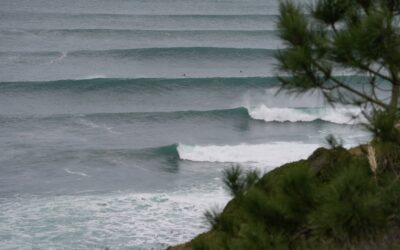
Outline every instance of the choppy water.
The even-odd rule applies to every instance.
[[[286,162],[306,157],[316,148],[324,144],[324,137],[332,133],[341,136],[348,146],[367,141],[370,136],[348,115],[360,113],[357,109],[327,107],[318,92],[299,97],[275,94],[279,83],[274,77],[274,55],[281,44],[274,34],[278,0],[204,0],[114,0],[0,0],[0,249],[7,249],[158,249],[185,241],[208,229],[201,215],[208,208],[224,205],[229,199],[221,184],[221,170],[235,162],[267,171]]]

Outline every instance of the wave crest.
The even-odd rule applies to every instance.
[[[285,163],[298,160],[309,156],[318,146],[317,144],[307,144],[296,142],[274,142],[276,143],[249,145],[250,144],[228,145],[221,145],[223,146],[211,145],[205,146],[178,144],[177,149],[180,159],[185,160],[204,162],[220,162],[243,163],[255,163],[275,167]]]
[[[361,109],[352,107],[328,108],[270,108],[263,104],[253,109],[249,109],[249,115],[254,119],[259,120],[263,120],[267,122],[273,122],[271,121],[282,122],[310,122],[320,120],[333,123],[342,124],[355,124],[360,123],[365,121],[361,116]]]

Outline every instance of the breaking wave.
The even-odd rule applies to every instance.
[[[160,112],[134,112],[112,113],[98,113],[76,114],[56,114],[37,116],[15,115],[0,115],[0,121],[5,122],[18,122],[32,120],[55,120],[59,121],[72,120],[105,121],[128,121],[133,122],[137,121],[156,122],[164,122],[172,120],[191,119],[218,120],[227,122],[231,120],[240,121],[246,121],[255,120],[267,122],[288,122],[292,123],[299,122],[326,122],[344,125],[354,125],[367,121],[361,115],[361,110],[354,108],[339,108],[335,109],[331,108],[270,108],[262,104],[254,108],[249,108],[241,107],[229,109],[201,110],[172,111]]]
[[[248,163],[253,165],[262,166],[276,167],[285,163],[294,161],[308,157],[313,151],[319,147],[319,144],[307,144],[299,142],[270,142],[272,143],[258,144],[217,145],[189,145],[180,143],[157,147],[132,150],[128,149],[106,150],[90,152],[90,157],[99,156],[104,154],[127,158],[134,158],[139,157],[141,158],[162,159],[174,162],[181,160],[185,160],[197,162],[237,163]]]
[[[275,121],[278,122],[310,122],[320,120],[333,123],[342,124],[355,124],[360,123],[365,121],[361,116],[361,110],[358,108],[350,107],[328,108],[270,108],[262,104],[253,109],[249,110],[249,114],[253,119],[262,120],[269,122]]]
[[[308,157],[318,146],[317,144],[307,144],[296,142],[277,142],[273,143],[251,145],[247,144],[231,145],[224,145],[220,146],[216,145],[208,145],[206,146],[178,144],[177,149],[180,159],[193,161],[206,162],[221,162],[244,163],[257,163],[275,167],[285,163]]]

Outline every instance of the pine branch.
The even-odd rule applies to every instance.
[[[345,89],[354,94],[370,102],[380,106],[384,108],[387,108],[390,107],[386,104],[377,99],[374,99],[367,95],[349,86],[345,83],[340,81],[336,78],[331,76],[329,72],[328,72],[320,65],[314,60],[311,62],[324,74],[326,78],[331,80],[335,83],[340,87]]]

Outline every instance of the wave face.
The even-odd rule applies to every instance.
[[[34,29],[36,30],[22,29],[13,30],[6,29],[0,30],[0,41],[5,40],[12,40],[17,41],[12,43],[0,42],[0,51],[45,51],[50,48],[57,51],[96,50],[129,49],[157,48],[168,47],[213,47],[215,46],[233,48],[252,48],[275,49],[281,45],[274,32],[269,30],[150,30],[116,29]],[[77,40],[82,42],[77,44]]]
[[[228,15],[210,14],[149,14],[112,14],[108,13],[88,14],[70,14],[50,13],[2,12],[0,18],[0,29],[8,30],[17,29],[61,29],[92,29],[96,28],[109,29],[132,29],[132,27],[139,30],[236,30],[275,30],[275,25],[276,15],[269,15],[265,12],[261,14],[226,14]],[[43,22],[43,18],[46,18],[47,22]]]
[[[80,79],[90,76],[102,75],[111,78],[172,78],[187,77],[196,78],[219,77],[263,77],[272,75],[272,67],[273,61],[270,56],[275,52],[267,49],[240,48],[223,48],[213,47],[209,48],[196,47],[192,48],[160,48],[138,49],[88,50],[65,52],[60,51],[34,52],[0,52],[0,81],[47,81],[63,79]]]
[[[227,121],[235,119],[239,121],[244,121],[249,120],[250,117],[247,109],[243,107],[238,108],[230,109],[213,110],[201,111],[185,111],[163,112],[154,112],[132,113],[102,113],[82,115],[78,117],[93,119],[115,119],[125,119],[133,121],[154,121],[165,122],[171,120],[193,119],[216,120]]]
[[[72,58],[89,58],[93,57],[100,58],[118,58],[123,59],[128,58],[133,58],[137,60],[148,60],[153,58],[168,57],[172,57],[177,59],[182,58],[190,58],[195,57],[199,59],[212,59],[217,60],[217,58],[222,59],[235,59],[235,57],[245,59],[254,59],[270,57],[275,53],[274,50],[262,49],[232,48],[204,47],[178,47],[174,48],[151,48],[129,49],[97,50],[85,50],[66,52],[49,51],[37,52],[0,52],[0,57],[2,60],[16,58],[21,62],[25,61],[29,63],[29,59],[38,57],[43,58],[51,58],[58,57],[60,60]]]
[[[208,111],[206,110],[229,109],[236,107],[243,106],[243,99],[248,96],[263,95],[263,90],[277,85],[277,80],[271,77],[215,78],[188,78],[177,79],[108,79],[69,80],[38,82],[0,82],[0,114],[35,114],[39,115],[60,114],[120,113],[145,112],[169,112],[190,110]]]
[[[273,121],[282,122],[310,122],[320,120],[340,124],[351,124],[360,123],[366,121],[362,118],[361,109],[352,107],[328,108],[270,108],[265,105],[260,105],[249,112],[250,116],[255,119],[262,120],[269,122]]]
[[[157,78],[120,79],[104,78],[97,76],[93,76],[94,79],[61,80],[55,81],[27,81],[5,82],[0,82],[0,89],[3,91],[40,91],[63,90],[86,91],[94,91],[98,90],[117,91],[124,87],[124,92],[129,88],[135,91],[162,90],[160,91],[174,90],[186,88],[203,89],[222,89],[229,90],[229,88],[241,87],[242,88],[267,88],[277,86],[278,82],[276,78],[272,77],[244,77],[198,78],[179,78],[175,79]]]

